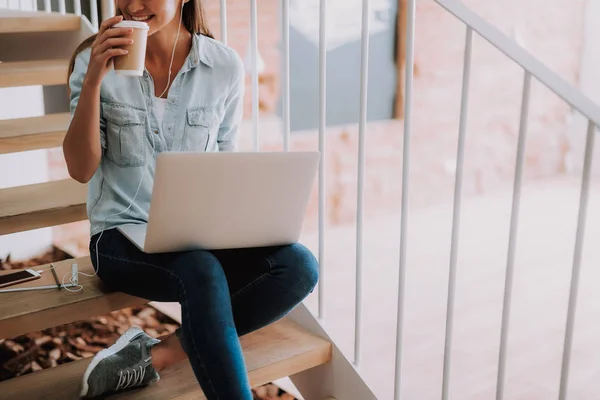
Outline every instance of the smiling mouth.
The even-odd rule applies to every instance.
[[[154,16],[153,15],[143,16],[134,16],[130,15],[131,20],[135,21],[144,22],[148,22],[153,19]]]

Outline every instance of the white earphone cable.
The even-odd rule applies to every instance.
[[[161,94],[159,97],[162,98],[169,88],[169,86],[171,82],[172,68],[174,60],[174,57],[178,40],[180,33],[183,12],[183,8],[186,2],[182,0],[181,12],[180,13],[180,18],[176,37],[172,52],[172,56],[170,62],[168,74],[168,81],[165,89]]]
[[[110,215],[103,221],[103,225],[99,236],[95,244],[96,267],[94,270],[94,274],[88,274],[81,272],[77,273],[89,277],[93,277],[97,275],[100,268],[98,245],[100,240],[102,237],[108,219],[122,214],[128,211],[132,207],[141,187],[145,174],[143,174],[138,184],[135,194],[127,208],[118,213]],[[63,275],[62,284],[64,289],[71,292],[78,292],[83,290],[83,286],[77,283],[78,281],[71,271]],[[180,17],[177,34],[173,48],[168,73],[168,81],[165,89],[159,97],[162,97],[168,90],[171,82],[172,68],[177,44],[180,33],[184,5],[186,1],[182,1]],[[73,290],[64,285],[68,275],[71,275],[69,283],[77,287],[77,290]],[[152,151],[155,152],[155,142],[154,135],[151,135],[152,141]]]

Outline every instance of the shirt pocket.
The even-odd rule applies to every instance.
[[[183,139],[183,151],[191,151],[202,152],[206,151],[211,140],[217,136],[219,121],[218,115],[214,109],[203,107],[197,107],[193,108],[188,108],[187,113],[186,124]]]
[[[107,144],[106,155],[109,160],[121,167],[133,167],[145,165],[146,160],[145,137],[146,129],[145,125],[147,114],[145,110],[107,103],[103,103],[102,106],[103,115],[106,120]]]

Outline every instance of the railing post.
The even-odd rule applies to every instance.
[[[364,205],[365,158],[365,152],[368,94],[368,68],[369,46],[369,23],[370,17],[369,0],[363,0],[362,13],[361,54],[360,97],[359,126],[358,157],[357,208],[356,253],[356,285],[355,308],[355,336],[354,363],[357,367],[360,362],[360,355],[362,335],[362,285],[363,255]]]
[[[326,107],[326,70],[327,46],[326,23],[326,4],[327,0],[320,0],[319,29],[319,149],[321,157],[319,168],[319,202],[319,223],[319,266],[318,303],[318,313],[319,319],[323,320],[325,313],[325,301],[324,297],[325,283],[324,269],[325,259],[325,231],[326,207],[325,156]]]
[[[95,30],[97,31],[99,27],[98,11],[97,0],[90,0],[90,17],[91,21],[90,21]],[[106,8],[103,3],[102,8],[102,12],[104,13],[106,9]],[[101,1],[106,2],[106,0]]]
[[[573,336],[574,322],[577,302],[583,245],[587,213],[587,203],[588,203],[592,161],[593,157],[596,128],[592,121],[588,119],[588,125],[581,189],[577,228],[572,272],[565,334],[562,363],[559,400],[566,400],[568,385],[570,362]]]
[[[113,0],[101,0],[101,15],[102,21],[106,19],[110,18],[114,16],[116,12],[115,5],[115,1]],[[95,1],[97,0],[92,0]]]
[[[74,12],[77,16],[81,15],[81,0],[73,0]]]
[[[258,72],[258,40],[257,4],[257,0],[250,0],[251,38],[251,57],[252,73],[251,77],[252,83],[252,124],[253,128],[254,150],[259,151],[259,97]]]
[[[289,151],[290,147],[290,76],[290,46],[289,35],[290,31],[289,8],[289,0],[282,0],[282,23],[281,27],[282,33],[283,57],[282,90],[283,138],[283,147],[284,151]]]
[[[449,395],[450,374],[454,312],[459,236],[463,178],[465,145],[467,126],[468,105],[469,101],[469,88],[471,68],[472,42],[473,30],[468,26],[466,32],[464,56],[463,69],[463,75],[461,99],[461,106],[457,152],[452,228],[450,261],[447,300],[447,305],[443,372],[442,391],[442,399],[447,400]]]
[[[220,0],[220,24],[221,40],[226,46],[228,43],[228,38],[227,17],[227,6],[226,4],[227,0]]]
[[[506,364],[507,345],[510,322],[510,317],[514,269],[514,264],[516,251],[522,180],[524,164],[529,106],[531,82],[531,75],[527,70],[525,72],[523,87],[518,142],[513,192],[508,251],[505,278],[504,296],[502,318],[498,371],[496,390],[496,400],[502,400],[504,391]]]
[[[402,351],[404,319],[405,286],[406,268],[406,254],[408,238],[407,233],[409,189],[409,182],[410,176],[409,172],[410,162],[410,142],[412,130],[413,79],[414,75],[414,44],[416,12],[416,0],[408,0],[406,23],[406,66],[405,89],[403,146],[402,171],[402,190],[400,236],[399,265],[398,292],[397,319],[397,327],[395,371],[394,400],[400,400],[401,396],[402,382]]]

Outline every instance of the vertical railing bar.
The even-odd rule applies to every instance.
[[[565,400],[567,395],[570,363],[573,336],[574,322],[576,309],[581,266],[582,253],[585,230],[590,181],[595,138],[595,134],[596,127],[592,121],[588,119],[588,126],[582,179],[579,210],[571,280],[568,308],[562,361],[559,400]]]
[[[361,59],[360,90],[359,128],[358,153],[357,204],[356,252],[356,285],[355,308],[355,334],[354,363],[357,367],[360,363],[360,353],[362,337],[362,288],[363,254],[364,202],[365,160],[365,152],[367,113],[368,73],[369,41],[369,23],[370,17],[369,0],[363,0],[362,5]]]
[[[81,0],[73,0],[74,11],[75,15],[81,15]]]
[[[227,6],[226,4],[227,0],[220,0],[220,22],[221,40],[223,44],[227,45],[228,43],[228,38],[227,15]]]
[[[321,158],[319,166],[319,223],[319,265],[320,265],[318,293],[318,316],[322,321],[325,316],[324,284],[325,244],[326,195],[325,168],[325,141],[326,119],[326,66],[327,48],[326,25],[326,4],[327,0],[320,0],[319,33],[319,150]]]
[[[33,11],[38,11],[38,7],[37,0],[31,0],[32,8]]]
[[[101,14],[101,20],[103,21],[116,15],[116,9],[115,1],[113,0],[101,0],[101,8],[100,6]]]
[[[410,141],[412,132],[412,113],[414,66],[414,44],[416,12],[416,0],[408,0],[406,22],[406,59],[404,113],[404,126],[402,170],[402,189],[400,235],[399,264],[398,293],[396,350],[395,367],[394,400],[400,400],[402,385],[402,351],[404,320],[406,263],[408,208],[409,192]]]
[[[251,10],[251,53],[252,75],[252,121],[254,145],[254,151],[258,151],[260,146],[259,145],[259,97],[258,74],[258,41],[257,4],[257,0],[250,0]]]
[[[90,0],[90,11],[91,23],[95,30],[97,31],[99,26],[98,19],[97,0]]]
[[[285,151],[289,151],[290,145],[290,83],[290,46],[289,35],[290,31],[289,8],[289,0],[282,0],[282,31],[283,53],[283,86],[282,90],[283,112],[283,147]]]
[[[51,0],[44,0],[44,11],[46,12],[50,12],[52,11],[51,4]]]
[[[506,271],[505,276],[504,294],[498,368],[496,391],[496,400],[503,400],[505,380],[507,347],[507,343],[510,325],[510,318],[514,270],[518,230],[521,190],[524,165],[528,119],[531,81],[531,74],[525,70],[523,86],[520,121],[517,152],[513,190],[512,207],[510,224]]]
[[[60,0],[58,1],[59,13],[64,14],[66,14],[66,7],[65,0]]]
[[[442,390],[442,399],[447,400],[449,395],[450,373],[454,316],[456,282],[460,223],[464,164],[465,144],[468,120],[469,91],[471,67],[472,43],[473,30],[467,26],[466,33],[463,67],[461,102],[455,178],[451,245],[447,299],[447,303],[444,356]]]

